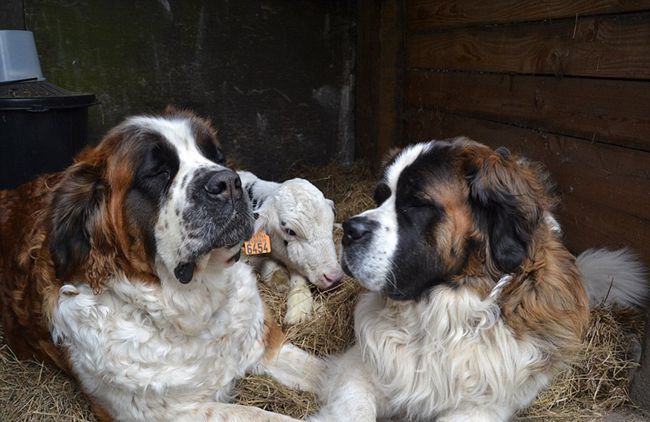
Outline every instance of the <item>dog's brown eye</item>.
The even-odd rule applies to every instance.
[[[294,236],[296,235],[295,231],[292,230],[287,228],[286,230],[285,228],[285,233],[289,235],[290,236]]]

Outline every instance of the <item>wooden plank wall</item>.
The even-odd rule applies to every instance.
[[[650,0],[400,0],[381,0],[383,11],[388,2],[397,12],[390,29],[404,50],[390,52],[396,63],[395,69],[380,54],[376,58],[384,79],[393,81],[392,96],[376,104],[374,119],[394,128],[394,132],[377,134],[381,142],[368,149],[368,140],[358,151],[372,151],[364,156],[375,162],[391,146],[429,139],[465,135],[495,147],[502,145],[546,164],[557,184],[562,201],[558,214],[570,248],[577,252],[593,246],[633,247],[650,266]],[[376,33],[386,33],[379,20]]]

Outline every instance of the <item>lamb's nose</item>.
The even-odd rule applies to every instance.
[[[319,287],[326,289],[330,289],[340,284],[343,278],[344,274],[340,268],[335,270],[329,271],[321,275],[321,280]]]
[[[342,270],[340,269],[336,269],[336,270],[328,272],[324,274],[323,273],[323,278],[327,281],[333,286],[339,283],[343,278],[344,274]]]
[[[224,201],[232,199],[240,199],[242,195],[241,181],[238,175],[234,171],[226,169],[217,171],[209,178],[205,186],[205,189],[211,197]]]

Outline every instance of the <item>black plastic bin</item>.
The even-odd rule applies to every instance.
[[[96,103],[95,95],[86,93],[76,93],[65,90],[45,81],[26,81],[0,85],[0,189],[12,189],[40,174],[60,171],[70,164],[75,154],[87,144],[88,132],[88,107]]]

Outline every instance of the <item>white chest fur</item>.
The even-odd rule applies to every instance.
[[[355,331],[366,369],[373,382],[382,392],[383,399],[378,400],[378,414],[391,414],[396,411],[420,418],[440,417],[440,420],[464,420],[450,415],[471,415],[476,409],[486,415],[485,420],[505,420],[510,412],[528,404],[549,381],[549,374],[544,369],[544,353],[529,339],[517,340],[499,317],[497,305],[490,301],[482,301],[474,292],[441,288],[420,302],[389,302],[377,293],[367,293],[361,299],[355,312]]]
[[[100,295],[94,295],[87,285],[66,285],[61,288],[59,304],[52,321],[52,334],[55,341],[68,349],[73,369],[86,391],[99,399],[100,403],[121,420],[173,420],[203,403],[228,401],[233,382],[259,361],[263,355],[264,311],[256,286],[256,279],[249,267],[239,263],[227,269],[217,270],[209,265],[187,285],[182,285],[172,277],[162,277],[160,286],[117,278]]]

